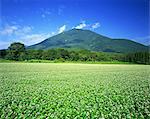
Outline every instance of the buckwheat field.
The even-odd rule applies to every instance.
[[[41,63],[0,63],[0,118],[11,118],[9,119],[18,118],[25,118],[60,119],[83,119],[99,119],[101,118],[106,119],[110,118],[115,119],[119,118],[120,119],[125,118],[132,119],[137,118],[142,119],[146,119],[150,118],[150,67],[147,65],[133,65],[93,64],[81,64]]]

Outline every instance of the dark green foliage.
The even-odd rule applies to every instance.
[[[13,60],[17,60],[15,61],[21,60],[25,60],[26,58],[25,48],[24,44],[17,42],[13,43],[8,47],[6,58],[6,59]]]
[[[4,59],[7,53],[8,52],[4,49],[2,50],[0,50],[0,60],[1,58]]]
[[[42,59],[43,54],[43,50],[29,50],[25,51],[27,52],[27,58],[28,60],[33,59]]]
[[[8,49],[9,50],[1,50],[0,53],[0,58],[2,59],[6,59],[18,61],[31,60],[50,60],[56,62],[75,61],[91,62],[108,61],[112,61],[129,62],[141,64],[150,64],[150,60],[149,62],[150,57],[150,53],[148,52],[140,52],[124,54],[120,53],[116,53],[110,52],[112,53],[100,52],[96,52],[84,49],[76,49],[72,50],[68,49],[58,48],[46,50],[30,50],[28,49],[26,50],[24,45],[20,43],[12,43]]]
[[[150,64],[150,52],[139,52],[135,53],[132,53],[128,54],[125,56],[125,60],[129,62],[132,62],[140,64]]]
[[[87,49],[87,50],[99,52],[99,51],[106,52],[126,53],[133,52],[148,51],[148,47],[133,41],[124,39],[113,39],[103,36],[91,31],[87,30],[76,29],[72,29],[72,30],[67,31],[57,35],[49,38],[37,44],[27,47],[29,49],[40,49],[44,50],[54,48],[65,48],[70,49],[74,48],[79,49]]]
[[[69,51],[65,49],[52,49],[50,50],[44,50],[40,52],[38,51],[40,50],[27,50],[28,54],[28,59],[36,59],[51,60],[70,61],[115,61],[113,60],[118,61],[122,61],[123,57],[122,59],[122,54],[110,53],[97,52],[93,52],[86,50],[70,51]]]
[[[79,59],[79,53],[74,51],[71,51],[70,54],[70,60],[73,61],[78,61]]]

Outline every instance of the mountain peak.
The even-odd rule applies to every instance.
[[[88,31],[90,30],[82,29],[73,28],[73,29],[66,31],[69,32],[79,32]],[[92,31],[91,30],[91,32],[92,32]]]

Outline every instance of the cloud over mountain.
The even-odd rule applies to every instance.
[[[58,33],[61,33],[65,31],[66,27],[66,25],[64,25],[60,27],[58,31]]]
[[[84,20],[83,22],[82,20],[82,23],[81,23],[75,27],[73,28],[80,29],[85,28],[87,25]]]
[[[100,27],[100,23],[98,22],[96,23],[95,23],[91,26],[93,30],[94,29],[99,28]]]

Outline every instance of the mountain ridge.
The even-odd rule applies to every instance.
[[[69,48],[86,49],[92,51],[113,52],[124,53],[142,51],[147,51],[148,49],[148,47],[144,45],[128,39],[113,39],[99,34],[89,30],[77,29],[72,29],[68,31],[66,31],[64,32],[51,37],[44,40],[43,41],[33,45],[26,47],[29,49],[45,49],[43,50],[54,48]]]

